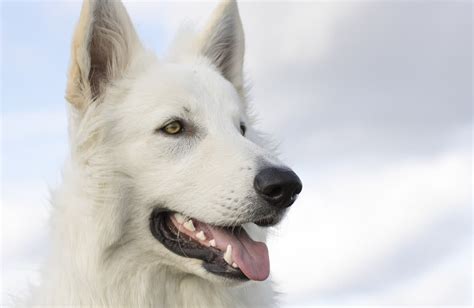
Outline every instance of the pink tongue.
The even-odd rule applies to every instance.
[[[232,245],[232,256],[233,260],[247,277],[252,280],[262,281],[268,278],[270,269],[268,249],[265,243],[255,241],[251,239],[244,229],[236,230],[235,234],[225,229],[209,227],[209,230],[216,241],[216,245],[220,250],[225,251],[228,244]]]

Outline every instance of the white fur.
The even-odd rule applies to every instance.
[[[73,42],[71,66],[66,97],[70,103],[70,131],[71,159],[65,168],[63,185],[53,193],[52,203],[51,232],[53,248],[43,272],[41,286],[33,290],[33,296],[27,304],[148,307],[209,307],[274,306],[275,298],[269,281],[237,283],[210,274],[202,268],[200,260],[181,257],[167,250],[151,234],[149,228],[150,213],[157,204],[165,204],[168,208],[209,223],[220,224],[235,224],[247,220],[253,205],[244,198],[253,192],[252,183],[259,160],[279,165],[252,126],[245,98],[242,74],[243,52],[243,33],[236,3],[232,1],[223,2],[216,10],[206,30],[185,44],[176,45],[167,62],[162,62],[142,47],[124,8],[118,1],[85,1]],[[165,136],[154,131],[175,115],[183,117],[196,125],[198,134],[187,139]],[[246,225],[247,230],[254,239],[265,240],[265,230],[254,225]],[[248,128],[246,137],[241,136],[239,126],[243,120]],[[231,41],[231,46],[221,43]]]

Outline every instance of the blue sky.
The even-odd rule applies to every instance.
[[[302,177],[306,189],[286,221],[275,233],[270,245],[273,276],[286,294],[284,298],[289,307],[298,304],[468,304],[472,302],[472,179],[472,4],[467,1],[381,1],[297,3],[277,2],[242,2],[241,12],[247,39],[246,71],[253,82],[252,103],[261,119],[259,126],[280,141],[282,156]],[[25,291],[26,283],[37,279],[36,271],[47,250],[48,187],[59,184],[61,166],[67,155],[66,103],[64,99],[71,36],[80,8],[80,2],[2,1],[2,245],[3,295]],[[126,5],[144,44],[162,55],[182,21],[202,22],[215,4],[208,2],[151,2],[129,1]]]
[[[40,179],[51,180],[56,166],[56,161],[64,159],[67,130],[61,127],[65,122],[63,118],[65,107],[63,96],[65,83],[65,77],[68,61],[68,47],[65,39],[60,40],[56,38],[67,38],[71,36],[72,28],[63,26],[64,20],[49,18],[44,13],[48,7],[60,10],[64,4],[51,2],[47,5],[37,2],[19,2],[7,1],[2,4],[2,23],[3,28],[2,39],[3,62],[2,67],[3,83],[2,87],[4,140],[2,152],[4,187],[8,194],[8,186],[30,181],[34,183]],[[45,129],[48,134],[43,134]]]

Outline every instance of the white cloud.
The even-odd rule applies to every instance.
[[[271,252],[275,277],[292,300],[313,294],[313,301],[321,304],[327,301],[342,304],[348,296],[360,295],[369,301],[381,304],[401,304],[400,300],[412,304],[436,304],[438,297],[429,295],[438,288],[430,289],[423,277],[447,257],[470,243],[470,209],[471,203],[470,152],[454,152],[444,154],[430,160],[418,160],[394,163],[379,170],[357,168],[333,170],[332,175],[312,176],[311,171],[302,174],[304,180],[304,192],[279,232],[280,236],[272,241]],[[413,290],[420,289],[426,291],[423,296],[413,297],[412,303],[405,288],[405,299],[392,296],[377,297],[391,288],[408,282],[418,278],[418,284],[412,284]],[[470,281],[470,273],[457,271],[448,279],[466,282]],[[462,294],[461,303],[455,298],[443,298],[451,304],[466,304],[466,294]],[[436,287],[443,286],[447,292],[454,291],[449,284],[439,282]],[[470,266],[470,261],[462,258],[464,267]]]
[[[47,235],[48,229],[48,220],[50,209],[48,198],[48,189],[46,185],[30,186],[26,185],[13,187],[9,184],[8,191],[4,191],[2,195],[1,228],[2,254],[2,293],[0,294],[1,302],[4,305],[15,302],[15,298],[20,298],[22,294],[27,294],[29,285],[38,281],[40,264],[46,254],[48,243]]]
[[[2,127],[6,132],[2,137],[2,141],[6,143],[11,142],[18,142],[32,139],[53,137],[59,139],[64,142],[67,135],[67,116],[65,110],[59,111],[31,111],[24,112],[4,113],[2,116]]]

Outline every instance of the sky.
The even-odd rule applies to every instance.
[[[299,174],[304,184],[303,192],[283,223],[273,230],[269,244],[272,272],[285,307],[331,305],[472,305],[472,287],[472,3],[468,1],[383,1],[240,2],[240,10],[246,37],[245,72],[252,84],[251,104],[259,116],[259,128],[268,133],[280,144],[281,158]],[[80,1],[9,1],[1,4],[2,196],[2,304],[26,292],[28,284],[37,282],[39,267],[48,250],[47,226],[49,189],[60,184],[61,168],[68,154],[65,90],[71,36],[80,11]],[[174,34],[183,22],[202,26],[216,2],[175,2],[129,1],[125,4],[144,44],[163,56]]]

